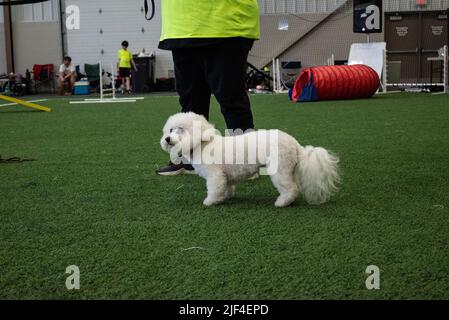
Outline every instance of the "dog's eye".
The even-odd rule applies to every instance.
[[[174,132],[173,131],[173,129],[170,129],[170,133]]]

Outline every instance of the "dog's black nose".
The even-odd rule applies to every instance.
[[[167,143],[170,143],[171,139],[170,141],[170,137],[166,137],[165,140]]]

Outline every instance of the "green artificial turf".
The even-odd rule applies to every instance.
[[[162,177],[155,175],[154,170],[168,161],[168,156],[160,149],[159,142],[162,126],[169,115],[179,110],[177,98],[150,96],[136,104],[71,105],[64,98],[43,103],[54,108],[52,113],[35,112],[22,107],[0,107],[0,153],[3,157],[14,156],[33,158],[38,161],[16,164],[0,164],[0,299],[36,299],[134,298],[155,299],[403,299],[449,298],[449,96],[422,94],[389,94],[365,100],[323,102],[306,104],[291,104],[285,96],[264,95],[251,98],[256,126],[260,128],[279,128],[293,135],[302,143],[330,148],[340,156],[343,181],[339,193],[327,204],[312,207],[299,198],[290,208],[278,209],[273,206],[277,194],[268,177],[242,183],[238,186],[236,198],[222,205],[210,208],[201,206],[205,195],[205,182],[197,176]],[[373,264],[381,269],[381,289],[372,291],[365,289],[366,267]],[[81,290],[67,291],[65,268],[70,265],[78,265],[81,273]],[[221,129],[225,126],[215,100],[212,106],[211,120]],[[198,246],[204,249],[182,250]]]

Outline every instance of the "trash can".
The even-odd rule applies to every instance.
[[[387,83],[400,83],[401,79],[401,61],[389,61],[387,65]]]

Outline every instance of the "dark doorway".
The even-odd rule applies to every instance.
[[[448,43],[448,30],[447,14],[443,11],[429,11],[427,12],[413,12],[387,13],[385,21],[385,40],[387,43],[388,61],[389,65],[395,66],[401,83],[437,83],[441,81],[442,66],[443,62],[438,60],[430,61],[434,58],[438,56],[438,50]]]

